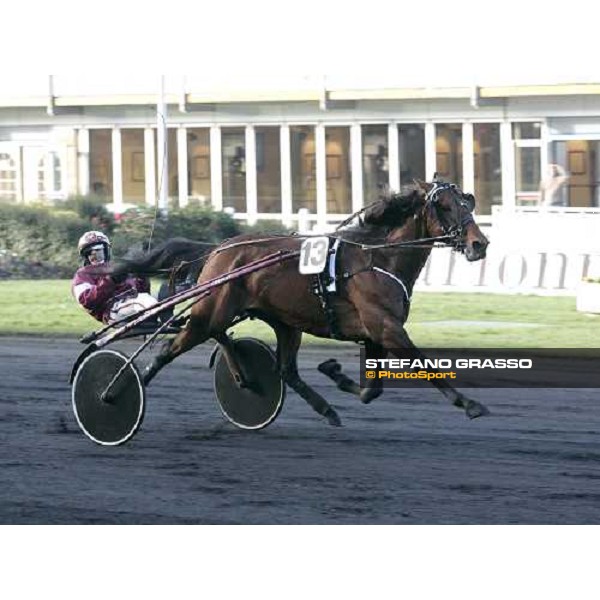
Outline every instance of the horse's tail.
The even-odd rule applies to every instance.
[[[200,272],[209,254],[218,245],[205,242],[199,242],[183,238],[171,238],[149,252],[134,257],[120,260],[111,270],[113,275],[120,276],[127,274],[134,274],[144,276],[160,275],[167,276],[171,274],[174,268],[178,268],[178,276],[197,279]]]

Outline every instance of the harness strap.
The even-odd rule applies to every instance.
[[[313,292],[318,298],[328,323],[331,337],[335,339],[343,339],[337,319],[337,316],[331,304],[330,296],[338,293],[336,282],[347,280],[356,275],[362,272],[371,271],[377,271],[391,278],[400,285],[403,291],[403,299],[406,303],[407,307],[410,307],[411,299],[405,284],[400,278],[386,270],[371,264],[353,273],[344,272],[340,276],[336,276],[336,255],[339,249],[341,240],[334,237],[335,241],[330,250],[330,257],[328,267],[328,273],[322,273],[315,276],[313,287]]]
[[[317,297],[320,303],[326,319],[330,333],[330,336],[334,339],[343,339],[340,331],[336,313],[331,304],[330,297],[333,293],[333,292],[328,291],[327,286],[323,280],[322,274],[316,274],[313,281],[313,292]]]
[[[331,337],[335,339],[343,339],[340,331],[336,313],[331,303],[330,297],[338,292],[337,283],[339,279],[336,275],[337,267],[337,255],[341,242],[339,238],[329,236],[328,262],[326,271],[318,274],[314,277],[313,291],[319,300],[327,321]]]
[[[341,241],[339,238],[334,238],[335,240],[329,251],[328,268],[329,282],[326,286],[326,291],[329,292],[334,293],[337,291],[336,286],[336,272],[337,254]]]
[[[402,288],[404,293],[404,297],[407,303],[410,304],[411,300],[407,289],[405,284],[400,278],[389,272],[381,268],[377,267],[372,267],[372,270],[380,272],[386,275],[396,281]]]

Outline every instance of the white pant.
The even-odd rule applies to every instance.
[[[115,302],[111,308],[109,315],[109,322],[116,321],[131,315],[143,309],[148,308],[157,304],[157,300],[154,297],[147,293],[138,293],[136,297],[131,297]]]

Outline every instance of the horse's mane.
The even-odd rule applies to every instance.
[[[384,239],[390,229],[402,226],[407,220],[415,215],[423,206],[425,199],[423,192],[418,187],[406,186],[400,193],[388,191],[381,194],[378,200],[366,209],[361,223],[343,229],[343,238],[372,242]]]
[[[376,203],[369,207],[364,214],[364,223],[368,225],[395,227],[401,227],[406,221],[406,220],[416,214],[422,207],[424,203],[424,194],[416,187],[406,188],[400,193],[388,192],[381,195]]]

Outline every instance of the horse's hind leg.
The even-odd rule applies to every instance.
[[[281,323],[273,324],[277,337],[277,355],[282,377],[287,384],[293,389],[318,413],[327,418],[329,424],[335,426],[341,426],[341,420],[337,413],[327,401],[300,378],[297,367],[297,355],[301,342],[302,333]]]
[[[332,380],[340,390],[349,393],[359,396],[362,390],[358,384],[342,372],[343,368],[337,359],[331,358],[319,364],[317,368],[322,373]]]
[[[363,388],[342,372],[342,366],[337,360],[332,358],[318,365],[318,370],[325,375],[334,381],[339,389],[345,392],[357,395],[364,404],[369,403],[380,395],[383,391],[382,381],[378,379],[367,380],[367,385]],[[366,358],[384,358],[387,354],[387,350],[380,345],[367,341],[365,345]]]
[[[145,385],[148,385],[161,369],[172,361],[178,356],[189,350],[206,339],[197,336],[189,324],[174,338],[165,342],[162,347],[159,353],[146,368],[143,373],[143,380]]]
[[[229,369],[237,385],[241,388],[252,388],[252,374],[247,373],[247,372],[240,363],[236,354],[233,342],[226,332],[214,336],[220,347]]]
[[[231,323],[239,308],[239,303],[235,295],[235,290],[230,283],[218,289],[211,295],[203,299],[193,307],[191,315],[184,329],[174,338],[166,342],[159,353],[143,372],[144,383],[148,384],[162,368],[171,362],[177,357],[194,347],[204,342],[211,337],[215,337],[224,332]]]

